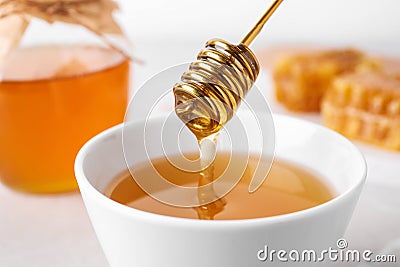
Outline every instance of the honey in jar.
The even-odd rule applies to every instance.
[[[123,121],[128,98],[129,80],[129,63],[128,59],[113,49],[97,46],[73,45],[41,46],[16,49],[8,58],[3,66],[3,79],[0,83],[0,179],[7,185],[15,189],[32,192],[57,192],[71,190],[77,187],[74,175],[73,165],[76,154],[82,145],[96,134]]]

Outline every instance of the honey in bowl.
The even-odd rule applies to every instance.
[[[213,203],[223,200],[224,205],[207,205],[210,219],[219,220],[234,220],[260,218],[286,214],[314,207],[335,198],[335,192],[319,175],[306,168],[282,159],[275,160],[264,184],[254,193],[249,193],[248,186],[259,161],[259,157],[250,155],[249,160],[240,182],[225,196]],[[195,219],[200,219],[198,208],[192,207],[185,208],[168,205],[152,198],[140,188],[127,170],[113,179],[105,191],[106,195],[113,200],[136,209],[152,213],[176,217]],[[154,167],[162,177],[179,186],[197,186],[201,173],[186,172],[175,167],[165,158],[159,158],[134,167],[137,174],[145,176],[149,169]],[[235,161],[244,159],[231,157],[227,152],[218,152],[214,162],[214,176],[217,180],[230,163],[235,167]],[[195,154],[186,156],[190,158],[195,158]]]
[[[32,192],[57,192],[71,190],[77,188],[73,170],[73,163],[78,150],[85,142],[98,133],[123,121],[128,99],[129,79],[129,60],[119,53],[111,49],[95,46],[73,45],[63,46],[41,46],[18,49],[11,54],[3,66],[3,76],[0,85],[0,179],[9,186],[15,189]]]

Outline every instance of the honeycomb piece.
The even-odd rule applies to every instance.
[[[322,102],[321,109],[324,124],[350,138],[365,141],[380,146],[396,150],[400,150],[400,80],[381,72],[360,72],[340,76],[334,80],[331,87],[325,95]]]
[[[363,53],[356,50],[348,49],[343,50],[337,50],[309,53],[301,53],[281,58],[274,67],[273,75],[275,87],[275,93],[277,100],[285,105],[288,109],[296,111],[319,111],[321,99],[332,81],[337,75],[357,71],[361,71],[378,68],[378,63],[371,59],[366,57]]]
[[[380,57],[381,71],[382,72],[386,74],[399,80],[400,80],[400,59],[396,58],[392,58],[382,57],[381,59]]]

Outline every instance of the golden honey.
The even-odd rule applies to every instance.
[[[335,195],[332,189],[321,180],[319,176],[301,166],[279,159],[274,162],[271,170],[263,185],[256,192],[249,194],[248,185],[258,164],[259,158],[250,154],[248,163],[240,181],[223,199],[212,203],[200,215],[197,208],[169,206],[152,198],[139,187],[132,176],[126,171],[114,178],[105,191],[106,196],[120,203],[144,211],[169,216],[194,219],[204,219],[198,215],[209,216],[205,219],[221,220],[232,220],[261,218],[285,214],[303,210],[316,206],[332,199]],[[160,175],[172,183],[182,186],[196,186],[201,177],[201,173],[186,172],[173,166],[166,158],[159,158],[135,167],[135,173],[145,176],[149,169],[154,167]],[[230,154],[222,152],[217,154],[213,169],[215,177],[219,177],[227,167],[230,161],[234,162],[244,158],[231,158]],[[184,155],[189,158],[195,158],[199,156],[195,155]]]
[[[20,49],[13,53],[4,65],[3,80],[0,84],[0,178],[2,182],[15,189],[32,192],[55,192],[71,190],[77,188],[73,167],[75,156],[82,145],[96,134],[123,121],[128,99],[129,79],[129,61],[118,53],[111,49],[89,46],[40,46]]]

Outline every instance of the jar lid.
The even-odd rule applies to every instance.
[[[124,42],[129,43],[121,28],[113,17],[113,12],[119,8],[117,3],[112,0],[21,0],[17,1],[9,0],[0,0],[0,32],[1,38],[7,40],[6,44],[0,47],[0,61],[4,57],[18,44],[30,22],[30,18],[34,17],[43,20],[49,23],[60,22],[71,24],[81,25],[101,38],[107,45],[130,58],[129,53],[121,47],[115,44],[107,35],[114,35],[122,37]],[[11,32],[16,33],[3,35],[2,32]],[[8,31],[1,31],[2,27]]]

